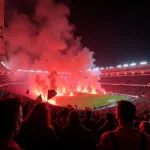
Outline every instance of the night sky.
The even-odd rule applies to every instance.
[[[61,1],[65,1],[68,6],[69,6],[71,11],[70,22],[76,26],[76,33],[74,34],[81,36],[83,45],[89,48],[95,52],[95,56],[97,65],[102,66],[112,66],[125,63],[129,63],[133,61],[137,62],[144,61],[150,61],[150,0],[144,0],[139,3],[132,2],[132,0],[129,2],[122,0],[119,2],[116,0],[109,1],[105,0],[59,0]],[[34,6],[36,1],[37,0],[6,0],[6,11],[10,10],[10,8],[14,8],[21,12],[25,13],[32,16]],[[6,26],[9,19],[9,17],[6,12],[5,20]]]

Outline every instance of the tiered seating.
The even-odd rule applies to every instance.
[[[150,83],[150,75],[142,75],[136,76],[132,75],[134,76],[121,76],[107,77],[101,77],[101,78],[100,82],[103,83],[110,83],[125,84],[137,84],[146,85]]]

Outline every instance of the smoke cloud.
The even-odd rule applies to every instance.
[[[49,88],[56,88],[59,86],[67,86],[69,87],[78,81],[78,85],[82,83],[82,86],[87,86],[90,84],[95,87],[99,78],[99,71],[97,76],[91,74],[93,73],[85,71],[90,67],[94,67],[95,58],[93,58],[94,52],[89,50],[87,47],[83,47],[81,43],[81,38],[74,36],[75,29],[74,25],[70,24],[68,21],[68,17],[70,14],[69,9],[63,4],[57,4],[52,0],[39,0],[35,7],[35,14],[30,18],[26,15],[15,12],[7,28],[5,28],[5,38],[8,43],[7,52],[10,58],[8,64],[13,70],[22,69],[46,70],[50,73],[44,77],[39,75],[35,77],[34,81],[38,87],[38,90],[43,90],[45,91]],[[73,74],[70,76],[58,77],[57,72],[67,72]],[[33,81],[33,77],[29,80]],[[66,82],[66,78],[68,79]]]

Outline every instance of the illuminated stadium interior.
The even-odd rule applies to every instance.
[[[136,89],[131,92],[127,93],[127,94],[123,92],[119,93],[116,88],[120,85],[120,90],[124,91],[124,87],[122,87],[122,85],[127,86],[131,83],[127,80],[131,79],[133,84],[132,85],[132,86],[136,86],[137,88],[141,88],[141,86],[144,88],[149,86],[150,85],[146,85],[149,78],[149,63],[145,62],[142,62],[138,64],[133,63],[127,66],[128,65],[121,65],[124,67],[117,66],[116,68],[112,67],[100,68],[101,72],[100,74],[101,78],[98,83],[101,84],[101,90],[99,90],[95,88],[76,86],[77,87],[72,88],[72,90],[68,89],[64,86],[61,88],[57,89],[57,96],[56,96],[49,100],[49,104],[50,103],[54,105],[61,105],[65,106],[69,104],[75,106],[77,103],[79,108],[89,107],[90,108],[97,107],[97,108],[105,106],[111,102],[112,106],[113,105],[118,101],[124,99],[129,100],[127,99],[138,98],[139,95],[136,95]],[[23,70],[19,69],[14,72],[4,62],[1,62],[2,66],[9,71],[6,71],[5,74],[10,75],[12,75],[22,74],[23,77],[25,74],[32,75],[44,74],[48,74],[48,71],[36,70]],[[35,89],[31,91],[31,92],[29,96],[33,98],[34,98],[41,94],[44,101],[47,101],[47,92],[41,92],[40,89]],[[58,72],[59,75],[63,77],[64,75],[68,75],[71,73]],[[24,92],[27,88],[26,85],[23,89]],[[98,70],[98,68],[95,68],[94,71]],[[87,70],[92,72],[92,69]],[[4,72],[1,72],[1,74],[4,74]],[[142,82],[137,82],[137,81],[141,81]],[[130,90],[130,87],[127,89]],[[143,76],[141,79],[141,75]],[[109,87],[111,84],[111,88]],[[140,94],[142,95],[142,91]],[[141,80],[137,79],[140,78]],[[24,94],[25,96],[25,91]]]

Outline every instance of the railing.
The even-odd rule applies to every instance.
[[[105,83],[101,82],[101,84],[110,85],[117,85],[130,86],[137,86],[146,87],[150,87],[150,84],[143,85],[139,84],[123,84],[111,83]]]

